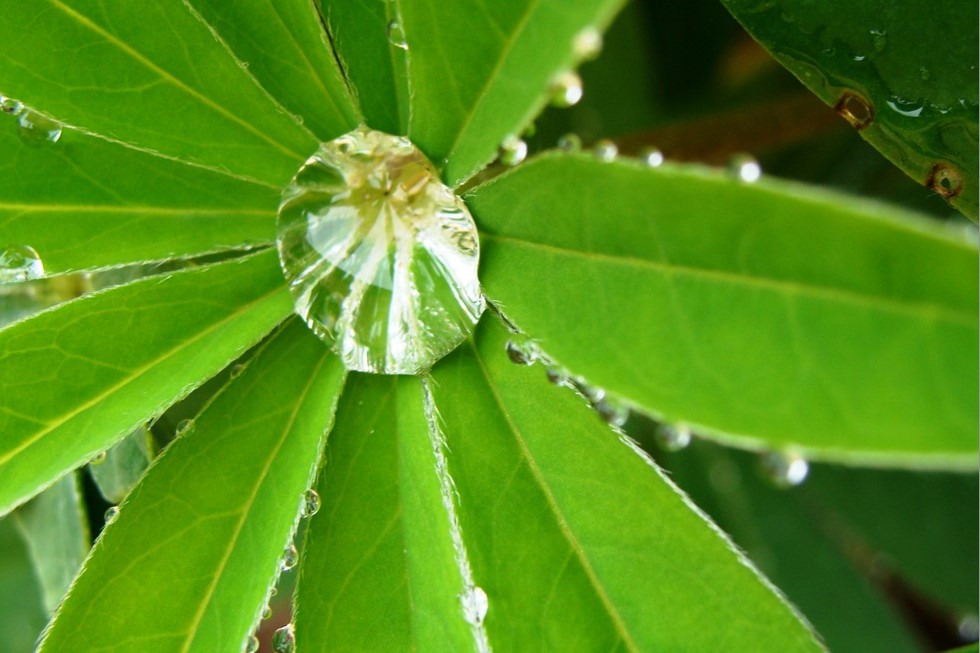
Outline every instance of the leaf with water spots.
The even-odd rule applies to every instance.
[[[297,523],[303,493],[313,482],[324,439],[344,377],[341,365],[296,319],[268,342],[242,375],[214,400],[196,420],[196,428],[173,443],[121,507],[118,517],[106,528],[40,647],[43,653],[96,650],[112,653],[240,653],[258,621],[279,568],[280,559]]]
[[[809,456],[838,461],[922,467],[975,468],[977,419],[977,245],[923,218],[885,206],[765,180],[750,184],[700,169],[670,166],[647,170],[638,162],[603,163],[586,156],[548,155],[476,189],[467,199],[483,240],[481,276],[486,293],[557,362],[642,409],[672,422],[685,422],[725,443],[752,448],[798,447]]]
[[[249,257],[144,280],[77,299],[0,330],[0,399],[0,478],[0,515],[19,505],[71,469],[82,464],[213,376],[288,316],[292,308],[272,250]]]
[[[817,95],[859,129],[862,136],[917,182],[932,188],[975,222],[977,218],[978,186],[978,5],[972,1],[939,5],[929,0],[906,0],[877,3],[834,1],[782,0],[761,3],[756,0],[722,0],[724,4],[757,40]]]

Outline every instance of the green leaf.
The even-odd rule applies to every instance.
[[[794,0],[760,3],[754,0],[721,0],[750,33],[820,98],[856,123],[862,136],[915,180],[940,192],[965,214],[977,219],[978,140],[977,3],[952,3],[940,11],[931,0],[907,0],[883,3]],[[952,185],[944,186],[937,166],[948,173]]]
[[[0,455],[0,514],[6,513],[71,469],[85,462],[188,393],[260,339],[291,312],[292,306],[273,252],[269,250],[247,258],[143,280],[83,297],[0,330]]]
[[[152,460],[152,435],[145,425],[143,425],[108,449],[103,460],[93,460],[88,468],[100,492],[107,501],[114,504],[121,502],[137,483]]]
[[[444,181],[455,186],[492,160],[505,137],[520,133],[548,102],[548,86],[555,76],[578,65],[581,57],[574,52],[575,37],[586,29],[603,30],[623,4],[622,0],[524,0],[508,2],[445,2],[438,0],[399,0],[408,48],[411,97],[409,135],[443,172]]]
[[[39,252],[47,274],[196,255],[225,249],[269,243],[274,239],[279,190],[189,166],[74,131],[65,132],[58,143],[40,147],[22,138],[15,120],[1,120],[0,133],[0,246],[25,243]]]
[[[284,112],[181,0],[134,4],[106,3],[101,0],[48,0],[27,4],[14,0],[0,2],[4,19],[0,25],[0,93],[69,126],[194,165],[215,168],[278,185],[288,180],[317,144],[317,139]]]
[[[741,184],[717,173],[671,166],[653,171],[631,162],[603,163],[584,156],[544,156],[475,190],[468,200],[481,231],[482,257],[481,279],[488,295],[558,363],[661,419],[685,423],[728,444],[752,448],[797,447],[813,458],[922,467],[975,468],[977,420],[977,249],[928,222],[895,209],[776,182]]]
[[[44,625],[46,618],[42,609],[42,600],[39,595],[35,580],[32,576],[29,558],[13,526],[11,519],[0,519],[0,630],[3,634],[0,644],[0,650],[4,653],[28,653],[34,650],[34,642]]]
[[[389,39],[389,25],[393,22],[398,23],[398,0],[385,0],[354,2],[347,0],[315,0],[318,4],[336,54],[356,96],[367,125],[371,128],[393,134],[406,134],[408,129],[409,94],[406,51]]]
[[[822,651],[813,634],[717,531],[683,498],[662,474],[627,445],[574,392],[548,384],[541,369],[512,365],[505,353],[506,332],[489,319],[484,321],[474,340],[433,369],[432,393],[444,422],[450,470],[460,497],[460,518],[476,579],[490,597],[486,627],[496,651],[627,651],[732,650]]]
[[[355,374],[350,377],[327,448],[327,463],[318,486],[324,505],[308,527],[296,599],[297,650],[313,652],[466,651],[478,650],[464,618],[461,602],[466,572],[458,566],[461,554],[455,546],[446,504],[453,501],[438,469],[442,449],[428,428],[421,381],[410,377],[387,377]]]
[[[222,0],[187,0],[213,30],[217,38],[222,38],[247,70],[282,106],[303,119],[303,123],[316,134],[321,141],[328,141],[354,128],[362,120],[347,88],[314,4],[313,0],[253,0],[230,3]]]
[[[64,477],[14,513],[14,521],[26,544],[42,591],[45,609],[50,613],[55,610],[81,566],[91,544],[87,515],[83,502],[77,474],[72,473]]]
[[[295,319],[196,420],[196,426],[167,449],[142,482],[121,506],[119,515],[105,530],[40,647],[41,652],[107,651],[241,653],[257,622],[279,569],[280,560],[296,526],[303,495],[314,479],[324,434],[330,423],[344,373],[336,358]]]

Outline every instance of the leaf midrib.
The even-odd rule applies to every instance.
[[[589,581],[603,605],[622,641],[632,653],[641,653],[641,648],[637,645],[618,611],[605,591],[582,546],[570,528],[550,488],[528,447],[523,435],[507,409],[472,338],[468,341],[488,387],[501,414],[506,421],[536,483],[544,495],[548,506],[558,526],[582,567]]]
[[[800,282],[763,277],[729,271],[693,267],[670,262],[654,261],[629,255],[615,255],[602,252],[586,251],[514,237],[481,232],[481,238],[492,240],[544,251],[559,255],[588,260],[605,261],[616,265],[643,268],[666,275],[677,274],[747,287],[776,291],[783,294],[816,298],[831,302],[855,305],[862,307],[875,307],[880,310],[927,319],[940,319],[963,326],[974,327],[976,323],[976,313],[916,300],[902,301],[838,287],[807,285]]]

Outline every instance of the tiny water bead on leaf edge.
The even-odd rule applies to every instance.
[[[295,303],[295,310],[319,337],[331,345],[349,370],[388,374],[416,374],[426,369],[458,346],[471,332],[485,305],[477,274],[480,257],[477,229],[463,201],[441,182],[436,168],[408,139],[361,127],[325,144],[301,168],[285,191],[279,209],[277,241],[280,262]]]

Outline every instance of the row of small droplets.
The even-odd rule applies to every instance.
[[[510,339],[506,344],[506,354],[512,363],[529,366],[539,362],[545,365],[547,379],[553,384],[571,389],[584,398],[596,413],[617,432],[625,436],[623,430],[630,416],[630,409],[625,403],[611,396],[603,389],[589,384],[582,378],[574,375],[557,365],[530,340],[518,342]],[[764,452],[759,458],[760,471],[778,488],[787,488],[800,485],[806,478],[810,469],[806,459],[793,450]],[[689,447],[694,437],[691,428],[683,422],[659,422],[656,427],[654,437],[658,447],[667,452],[677,452]]]

